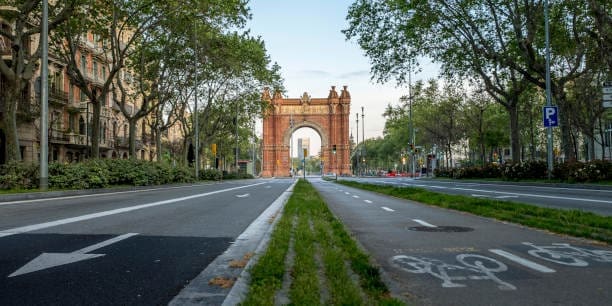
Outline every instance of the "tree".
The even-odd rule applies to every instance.
[[[31,91],[29,86],[40,61],[42,47],[39,39],[42,18],[41,1],[35,0],[4,0],[5,5],[0,10],[0,53],[10,52],[10,57],[0,60],[0,79],[2,114],[0,125],[6,137],[5,155],[8,161],[20,161],[21,157],[17,127],[18,125],[17,113],[22,112],[26,120],[33,120],[38,115],[31,112],[30,106],[32,102],[30,98]],[[51,32],[62,24],[72,15],[73,11],[82,1],[78,0],[67,0],[49,3],[48,27]],[[39,40],[37,47],[32,48],[30,43]]]
[[[475,0],[407,1],[358,0],[350,7],[348,15],[349,28],[343,31],[348,39],[355,38],[371,60],[374,79],[384,82],[392,78],[404,83],[417,55],[425,55],[442,64],[443,74],[450,76],[467,77],[477,76],[497,102],[505,106],[509,113],[513,159],[518,160],[519,152],[518,113],[518,96],[528,88],[529,83],[545,88],[545,60],[543,18],[543,5],[541,0]],[[599,52],[597,42],[604,46],[610,29],[605,23],[609,18],[598,1],[590,1],[592,11],[587,10],[587,4],[566,0],[553,1],[551,13],[552,51],[552,92],[562,111],[563,146],[567,157],[574,156],[570,144],[571,122],[568,118],[573,114],[572,104],[567,101],[567,86],[589,70],[588,65],[584,65],[588,53]],[[594,23],[591,13],[602,26],[589,36]]]

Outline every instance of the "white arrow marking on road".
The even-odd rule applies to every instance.
[[[527,267],[540,272],[545,273],[552,273],[556,272],[555,270],[531,261],[515,255],[511,253],[498,249],[490,249],[489,251],[498,255],[506,258]]]
[[[393,212],[394,210],[387,207],[380,207],[383,209],[390,212]]]
[[[137,233],[128,233],[93,245],[70,253],[43,253],[20,268],[7,277],[12,277],[37,271],[89,259],[105,256],[105,254],[86,254],[89,252],[105,247],[109,245],[131,237],[139,234]]]
[[[414,219],[412,220],[424,226],[429,227],[436,228],[437,226],[431,224],[425,221],[418,219]]]
[[[249,197],[251,195],[248,193],[246,194],[240,195],[236,195],[236,197],[241,198]]]

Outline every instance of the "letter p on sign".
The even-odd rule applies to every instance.
[[[558,110],[557,106],[544,106],[543,109],[543,119],[544,127],[554,127],[558,126]]]

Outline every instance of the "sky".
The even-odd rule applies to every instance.
[[[364,54],[355,41],[347,41],[341,30],[347,28],[346,16],[352,0],[252,0],[248,3],[251,9],[252,18],[247,26],[253,36],[260,36],[264,41],[272,62],[276,62],[280,65],[286,91],[285,95],[289,98],[299,98],[305,91],[314,98],[326,98],[332,85],[339,91],[346,84],[351,95],[351,109],[350,126],[353,137],[356,137],[356,128],[355,113],[359,112],[359,139],[363,139],[361,110],[364,106],[365,139],[382,136],[385,120],[382,115],[387,105],[397,105],[401,96],[407,94],[407,86],[396,87],[394,80],[386,84],[376,84],[371,79],[369,60]],[[293,156],[297,156],[297,139],[303,137],[310,138],[309,155],[316,155],[320,150],[320,136],[312,129],[303,128],[296,131],[293,136]],[[422,65],[422,71],[413,76],[413,81],[430,79],[436,76],[437,70],[433,64]],[[258,133],[261,137],[261,125]]]

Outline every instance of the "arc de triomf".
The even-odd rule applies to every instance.
[[[305,92],[301,98],[286,99],[282,97],[281,92],[277,91],[271,96],[268,88],[264,89],[262,99],[272,105],[263,119],[263,164],[262,177],[285,177],[290,176],[290,138],[293,132],[302,127],[308,127],[317,131],[321,138],[321,155],[324,173],[350,174],[349,119],[351,98],[346,86],[343,86],[340,96],[333,85],[327,98],[312,98]],[[293,126],[289,123],[293,119]]]

